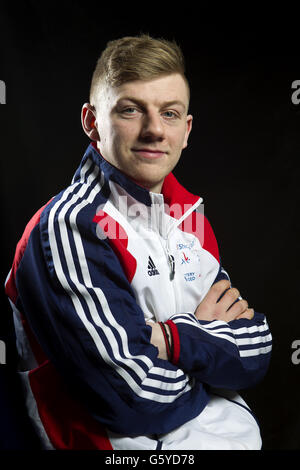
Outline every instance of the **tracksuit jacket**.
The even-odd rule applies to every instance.
[[[20,374],[23,380],[28,409],[46,446],[58,449],[112,449],[106,430],[126,436],[157,435],[167,433],[199,415],[209,402],[209,387],[239,390],[255,386],[265,375],[271,355],[271,335],[264,315],[256,312],[252,320],[241,319],[232,321],[198,321],[194,315],[195,309],[216,281],[230,278],[221,265],[217,243],[211,227],[203,212],[202,199],[183,188],[171,172],[165,179],[161,194],[153,193],[138,185],[104,159],[91,142],[69,187],[54,197],[33,216],[17,246],[14,262],[6,282],[6,292],[12,305],[20,360]],[[174,348],[172,362],[158,358],[158,349],[150,343],[151,328],[145,321],[167,322],[171,329]]]

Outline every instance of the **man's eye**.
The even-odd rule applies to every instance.
[[[176,113],[172,111],[166,111],[162,114],[167,118],[170,119],[178,117]]]
[[[125,114],[134,114],[136,112],[136,108],[132,107],[129,107],[124,109],[121,111]]]

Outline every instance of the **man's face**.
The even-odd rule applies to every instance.
[[[97,143],[98,149],[103,157],[137,183],[153,192],[160,192],[164,178],[175,166],[180,158],[181,152],[186,146],[192,123],[192,116],[187,115],[188,107],[188,92],[186,83],[180,74],[172,74],[148,81],[132,81],[115,88],[108,87],[97,97],[96,106],[96,124],[100,140]]]

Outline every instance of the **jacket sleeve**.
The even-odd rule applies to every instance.
[[[168,322],[172,333],[174,346],[173,363],[181,367],[184,371],[202,382],[214,387],[240,390],[252,387],[262,380],[267,371],[270,361],[272,346],[272,338],[265,315],[255,312],[253,320],[241,319],[228,322],[216,320],[212,321],[206,321],[198,320],[193,313],[185,313],[172,316]],[[214,246],[220,263],[218,272],[213,281],[206,280],[205,296],[212,284],[224,279],[231,281],[228,274],[221,264],[216,240],[210,225],[208,233],[211,245]]]
[[[242,319],[229,322],[219,321],[201,321],[196,318],[193,312],[185,312],[171,316],[168,322],[173,336],[174,351],[173,363],[181,367],[184,371],[202,382],[218,388],[226,388],[234,390],[239,390],[251,387],[258,383],[266,373],[270,359],[272,344],[272,339],[266,319],[264,315],[256,312],[252,320]],[[211,225],[206,216],[197,214],[198,218],[199,238],[202,248],[207,251],[214,261],[212,268],[207,270],[202,277],[203,288],[202,295],[202,300],[213,284],[224,279],[231,281],[228,274],[222,265],[217,241]]]
[[[150,342],[152,328],[146,325],[143,313],[136,301],[132,290],[118,259],[107,240],[99,240],[90,226],[88,231],[86,220],[92,220],[91,214],[82,213],[82,217],[72,219],[66,213],[54,214],[55,204],[54,199],[41,214],[40,222],[32,231],[16,274],[16,281],[19,298],[18,304],[47,357],[79,395],[94,417],[111,430],[117,433],[131,435],[145,435],[168,432],[200,413],[207,402],[207,395],[202,385],[190,383],[190,377],[177,366],[158,358],[158,350]]]
[[[262,380],[267,370],[270,360],[272,339],[265,315],[255,312],[253,320],[242,319],[226,322],[217,320],[213,321],[200,321],[192,314],[185,314],[173,315],[168,322],[171,329],[174,342],[174,362],[186,372],[202,382],[214,387],[238,390],[252,387]]]

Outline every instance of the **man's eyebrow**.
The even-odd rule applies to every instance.
[[[123,101],[127,100],[132,102],[143,107],[145,107],[147,103],[144,100],[140,99],[130,96],[123,96],[118,99],[117,104],[118,104],[122,101]],[[182,106],[186,111],[186,105],[180,100],[173,100],[164,102],[161,104],[161,108],[165,108],[174,105],[178,105]]]
[[[185,109],[186,109],[186,105],[180,100],[172,100],[174,101],[170,101],[164,102],[162,107],[168,107],[174,105],[179,105],[183,107]]]

